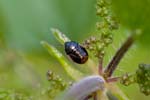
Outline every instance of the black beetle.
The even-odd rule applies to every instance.
[[[77,42],[73,41],[68,41],[70,42],[65,42],[65,51],[68,56],[75,62],[79,64],[84,64],[88,59],[88,54],[85,48],[78,44]]]

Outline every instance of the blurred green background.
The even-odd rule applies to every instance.
[[[70,38],[73,40],[81,42],[89,36],[93,34],[95,29],[95,24],[97,19],[95,6],[96,4],[96,0],[26,0],[22,1],[18,0],[0,0],[0,88],[9,89],[18,89],[18,91],[27,91],[33,93],[38,88],[48,87],[48,83],[46,79],[46,73],[48,69],[52,70],[64,78],[64,79],[68,80],[71,78],[66,75],[64,70],[60,66],[54,58],[50,56],[44,48],[40,45],[40,41],[44,40],[55,46],[64,54],[63,48],[52,35],[49,29],[53,27],[59,29]],[[120,41],[124,41],[128,34],[128,29],[132,29],[141,28],[143,31],[143,33],[139,39],[135,44],[129,51],[119,65],[119,67],[115,74],[117,75],[121,75],[121,73],[130,72],[134,72],[137,67],[139,63],[150,63],[150,44],[149,46],[150,38],[150,29],[149,25],[150,21],[150,2],[147,0],[127,0],[126,2],[121,0],[113,0],[113,5],[112,9],[116,14],[121,24],[121,28],[117,31],[114,32],[114,41],[113,46],[109,46],[105,59],[105,64],[107,64],[109,60],[117,49],[113,47],[117,48],[121,45]],[[149,98],[140,93],[137,85],[133,85],[126,87],[119,85],[124,92],[133,100],[149,100]],[[84,64],[82,67],[84,70]]]

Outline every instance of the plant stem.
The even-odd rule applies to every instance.
[[[93,96],[93,100],[97,100],[97,93],[95,92]]]
[[[103,73],[103,58],[101,58],[100,60],[99,58],[99,62],[98,69],[99,75],[102,75]]]
[[[109,82],[107,83],[112,82],[110,83],[118,81],[120,78],[121,77],[110,77],[112,78],[107,78],[107,80],[105,81]]]
[[[91,98],[93,96],[91,95],[87,97],[83,100],[87,100]]]
[[[104,72],[104,77],[106,78],[111,77],[116,68],[120,61],[123,57],[125,53],[126,53],[129,48],[133,43],[134,39],[132,34],[131,37],[130,35],[124,43],[119,49],[116,53],[115,55],[109,63]]]

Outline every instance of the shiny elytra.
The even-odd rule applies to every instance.
[[[64,46],[65,44],[65,51],[68,56],[75,62],[79,64],[84,64],[88,59],[88,54],[85,48],[77,43],[78,42],[72,41],[68,41],[70,42],[65,42]]]

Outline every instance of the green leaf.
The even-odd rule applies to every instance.
[[[61,54],[63,53],[61,53],[54,47],[48,44],[47,42],[43,41],[41,43],[45,48],[46,49],[48,50],[49,54],[56,58],[57,61],[58,59],[58,62],[63,66],[60,66],[64,68],[64,69],[70,77],[71,77],[75,80],[79,79],[79,78],[83,77],[83,74],[77,70],[72,67],[70,67],[72,66],[68,64],[66,58]]]
[[[66,34],[62,34],[58,29],[52,28],[51,30],[56,39],[57,39],[63,46],[66,41],[72,41],[66,36],[64,35]]]

